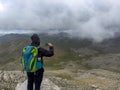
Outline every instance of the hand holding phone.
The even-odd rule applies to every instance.
[[[47,43],[48,46],[51,47],[54,45],[51,43]]]

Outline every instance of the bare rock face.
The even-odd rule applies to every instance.
[[[0,71],[0,90],[3,90],[1,89],[6,90],[14,90],[15,86],[16,88],[17,83],[22,82],[26,79],[26,75],[24,74],[20,71]]]
[[[80,70],[76,73],[74,78],[72,79],[61,78],[66,74],[60,74],[64,72],[68,73],[66,72],[68,71],[64,70],[50,71],[46,72],[42,83],[41,90],[120,90],[120,73],[114,72],[109,71],[101,69],[94,69],[90,70]],[[0,71],[0,90],[27,90],[27,80],[26,73],[23,73],[19,71]],[[60,75],[62,75],[62,77],[57,77]],[[69,73],[70,75],[73,73]]]
[[[60,88],[51,81],[49,79],[45,78],[46,79],[43,79],[42,87],[40,88],[43,90],[60,90]]]
[[[0,71],[0,82],[1,80],[0,86],[0,90],[27,90],[27,79],[26,74],[19,71]],[[64,79],[56,77],[52,76],[54,77],[44,77],[43,80],[41,87],[41,90],[75,90],[73,89],[77,90],[81,90],[79,88],[79,86],[74,85],[73,82],[71,82],[66,79]]]
[[[0,90],[27,90],[27,79],[26,81],[27,77],[26,79],[26,74],[21,72],[22,71],[0,71]],[[60,90],[60,88],[51,81],[49,79],[45,78],[44,77],[41,88],[43,90]]]
[[[42,83],[41,90],[59,90],[61,89],[52,82],[50,80],[46,78],[44,78]],[[14,90],[27,90],[27,80],[22,83],[17,84],[16,89]]]

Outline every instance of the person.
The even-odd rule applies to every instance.
[[[49,50],[43,49],[45,48],[40,47],[40,39],[38,35],[37,34],[33,34],[31,37],[32,42],[31,45],[31,46],[35,46],[38,47],[38,61],[40,61],[43,65],[44,66],[43,61],[43,57],[45,56],[46,57],[50,57],[54,55],[54,49],[52,44],[50,43],[46,44],[49,46]],[[40,90],[40,87],[43,79],[44,67],[41,67],[43,68],[41,68],[35,72],[27,72],[28,82],[27,86],[27,90],[33,90],[33,83],[35,83],[35,90]]]

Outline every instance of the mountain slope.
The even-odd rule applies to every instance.
[[[74,68],[82,68],[86,69],[97,68],[103,68],[105,69],[119,71],[118,68],[120,65],[119,56],[120,50],[119,45],[120,47],[120,42],[117,41],[120,39],[120,37],[117,37],[112,39],[104,40],[104,41],[100,43],[96,43],[91,40],[85,39],[71,38],[70,39],[66,33],[61,33],[59,34],[50,35],[48,34],[39,34],[39,35],[41,39],[41,47],[47,48],[49,47],[45,46],[45,43],[50,42],[54,44],[55,49],[55,53],[54,57],[50,58],[45,58],[45,64],[46,68],[51,69],[59,69],[70,68],[74,67],[74,64],[76,67]],[[18,71],[21,67],[20,65],[21,61],[21,56],[22,48],[27,45],[30,45],[31,41],[30,40],[30,35],[16,34],[10,34],[0,37],[0,65],[0,69],[13,70],[17,69]],[[73,65],[71,65],[71,60],[73,63]],[[110,67],[112,66],[113,68]],[[17,68],[14,68],[15,67]]]
[[[53,57],[49,58],[44,58],[45,73],[45,77],[52,81],[55,84],[62,90],[72,90],[76,88],[76,90],[94,90],[92,89],[98,90],[96,89],[105,90],[119,90],[120,86],[120,81],[119,83],[120,77],[120,69],[119,71],[120,63],[120,47],[119,49],[120,43],[117,41],[120,40],[120,37],[116,37],[112,39],[108,39],[98,43],[94,42],[91,40],[85,39],[71,38],[65,33],[61,33],[59,34],[50,35],[48,34],[39,34],[39,35],[41,39],[41,47],[48,49],[48,47],[44,45],[46,44],[44,43],[50,42],[54,44],[55,51],[55,55]],[[30,35],[11,34],[0,37],[0,71],[1,69],[0,75],[4,75],[6,76],[2,78],[6,78],[7,74],[1,74],[6,70],[12,71],[19,70],[20,73],[21,68],[22,70],[21,63],[21,53],[24,46],[29,45],[31,44],[30,37],[31,35]],[[7,90],[6,86],[4,85],[10,85],[6,81],[1,83],[2,86]],[[12,89],[13,90],[13,88],[11,85]],[[22,80],[24,79],[19,79]]]

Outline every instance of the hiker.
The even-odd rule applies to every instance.
[[[37,61],[35,67],[37,67],[38,70],[35,71],[34,69],[36,68],[32,69],[34,70],[29,72],[28,70],[27,73],[28,81],[27,90],[33,90],[33,83],[35,83],[35,90],[40,90],[41,83],[43,79],[44,68],[43,64],[44,66],[43,61],[43,57],[45,56],[46,57],[50,57],[54,55],[54,49],[52,44],[50,43],[47,44],[47,45],[49,48],[49,50],[43,49],[45,48],[40,47],[40,39],[38,35],[37,34],[33,34],[31,37],[32,42],[30,46],[27,47],[33,47],[31,46],[36,47],[37,47],[36,51],[38,48],[38,53],[36,54],[37,56]],[[33,66],[34,68],[34,63]]]

